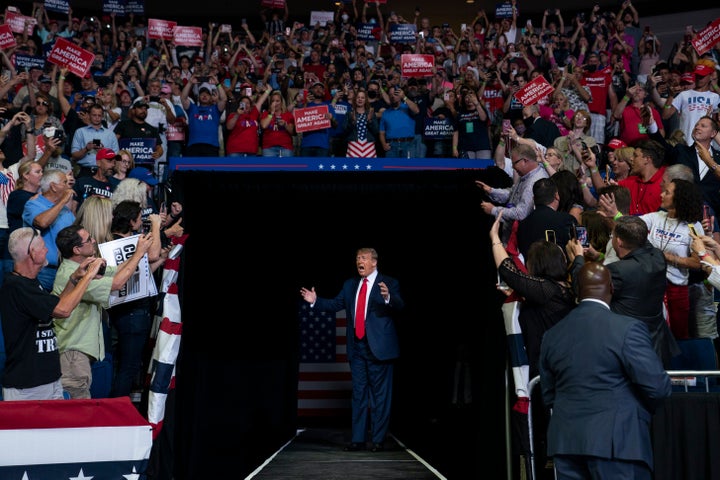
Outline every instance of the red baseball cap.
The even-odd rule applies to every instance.
[[[694,73],[697,75],[704,76],[711,74],[713,70],[712,68],[706,65],[702,64],[697,64],[694,69]]]
[[[681,75],[680,81],[681,85],[683,83],[694,83],[695,81],[695,74],[691,73],[688,72]]]
[[[113,160],[120,157],[120,155],[116,154],[112,149],[106,148],[102,148],[97,152],[96,156],[96,160],[104,159],[107,160]]]
[[[613,138],[607,145],[607,147],[614,150],[614,149],[623,148],[627,147],[627,144],[623,141],[617,138]]]

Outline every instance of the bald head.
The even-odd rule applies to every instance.
[[[581,268],[577,278],[579,295],[580,300],[591,298],[603,301],[609,305],[612,297],[612,281],[610,272],[602,263],[594,262],[586,262]]]

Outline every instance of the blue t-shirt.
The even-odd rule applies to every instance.
[[[208,144],[219,148],[219,137],[218,130],[220,123],[221,113],[216,104],[204,106],[195,103],[191,103],[187,111],[188,115],[188,141],[187,145],[200,144]]]

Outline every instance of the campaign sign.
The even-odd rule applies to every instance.
[[[66,14],[68,14],[70,6],[68,0],[44,0],[44,7],[46,10]]]
[[[45,66],[45,59],[42,57],[37,57],[25,55],[17,54],[15,56],[15,66],[17,71],[28,70],[34,67],[44,70]]]
[[[495,17],[499,19],[502,18],[512,18],[513,14],[512,9],[512,5],[509,1],[504,3],[496,4],[495,11]]]
[[[371,23],[356,23],[357,38],[358,40],[369,41],[375,40],[375,36],[374,36],[373,32],[375,25]]]
[[[515,99],[524,106],[536,104],[539,100],[552,93],[554,89],[543,76],[538,76],[527,84],[526,86],[519,90],[514,95]]]
[[[691,42],[698,55],[702,55],[711,49],[716,44],[720,41],[720,19],[717,19],[698,32]]]
[[[125,7],[125,11],[127,14],[131,13],[141,15],[145,14],[144,4],[144,0],[127,0],[127,3]]]
[[[111,306],[151,296],[157,295],[158,291],[155,283],[154,278],[151,274],[147,253],[145,253],[138,266],[129,279],[120,289],[111,291],[109,299],[109,305]],[[98,247],[103,258],[107,261],[107,265],[114,266],[119,266],[130,258],[135,252],[139,235],[127,237],[99,244]]]
[[[16,42],[10,26],[6,24],[0,24],[0,49],[8,49],[16,46]]]
[[[261,6],[273,9],[284,9],[285,7],[285,0],[262,0],[261,2]]]
[[[452,138],[454,131],[452,122],[450,118],[429,117],[425,119],[424,126],[423,137],[430,140],[444,140]]]
[[[121,16],[124,16],[126,11],[125,0],[103,0],[102,9],[103,13],[109,14],[114,13]]]
[[[202,27],[196,27],[178,26],[176,25],[173,30],[174,37],[173,40],[176,45],[196,47],[203,47],[202,31]]]
[[[57,37],[54,45],[48,56],[48,61],[57,65],[67,67],[70,72],[81,78],[83,78],[89,70],[95,58],[95,54],[78,46],[73,42],[69,41],[62,37]]]
[[[174,38],[173,32],[178,22],[158,19],[148,19],[148,39],[159,39],[167,41],[172,41]]]
[[[10,26],[13,33],[23,33],[23,29],[25,28],[25,22],[28,21],[26,32],[28,36],[32,36],[37,21],[35,18],[22,15],[21,13],[12,11],[8,9],[5,14],[5,23]]]
[[[319,24],[319,25],[324,27],[328,23],[332,23],[334,20],[334,12],[330,11],[311,11],[310,21],[310,25],[314,27]]]
[[[154,167],[155,160],[152,156],[156,146],[156,140],[153,138],[119,138],[118,142],[120,150],[127,150],[132,153],[135,163],[141,165],[148,165]]]
[[[401,54],[401,72],[403,77],[430,77],[433,75],[434,59],[434,55],[418,54]]]
[[[314,107],[302,108],[293,110],[296,132],[301,133],[307,131],[313,131],[327,128],[331,128],[331,120],[327,116],[329,111],[327,105],[319,105]]]
[[[394,23],[390,25],[389,38],[392,43],[416,43],[416,36],[417,28],[415,24],[405,23]]]

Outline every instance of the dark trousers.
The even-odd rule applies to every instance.
[[[356,340],[352,345],[353,350],[352,359],[350,365],[352,380],[352,442],[365,443],[369,419],[371,435],[370,441],[375,444],[383,444],[389,427],[392,395],[394,365],[392,361],[380,361],[372,353],[366,340]]]
[[[110,397],[130,396],[134,382],[142,370],[144,363],[144,352],[152,324],[152,316],[146,307],[139,307],[119,313],[110,311],[111,322],[117,333],[117,345],[113,357],[117,360],[116,374],[110,394]]]

